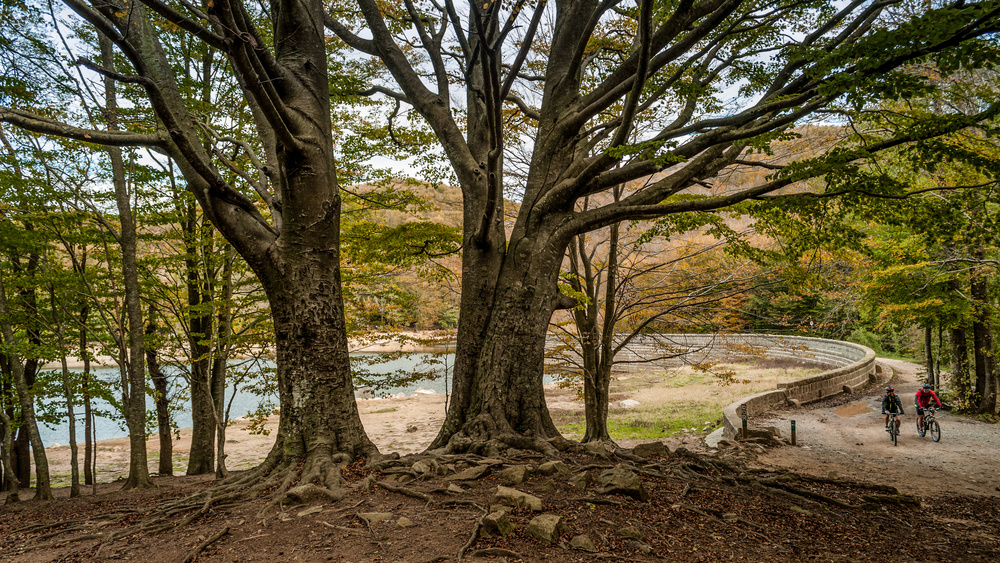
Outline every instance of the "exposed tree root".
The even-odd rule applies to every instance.
[[[482,528],[483,517],[480,517],[474,526],[469,539],[459,550],[456,556],[457,560],[461,560],[469,548],[471,548],[478,539]]]
[[[226,527],[205,540],[190,552],[183,561],[183,563],[190,563],[194,561],[199,554],[212,544],[219,540],[224,536],[229,533],[230,527]]]
[[[487,549],[477,550],[471,554],[475,557],[507,557],[529,562],[533,560],[514,551],[498,548],[489,548]]]

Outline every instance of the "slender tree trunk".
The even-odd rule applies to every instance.
[[[216,322],[217,334],[212,369],[212,377],[211,381],[213,400],[213,409],[216,420],[217,435],[216,460],[216,477],[221,478],[228,476],[228,470],[225,465],[225,444],[226,430],[229,418],[229,413],[225,405],[225,396],[232,321],[231,314],[231,305],[233,293],[232,282],[232,268],[233,254],[231,245],[226,245],[223,252],[222,279],[222,298],[218,311],[218,318]]]
[[[80,352],[83,360],[83,370],[82,395],[84,403],[85,429],[84,484],[97,486],[91,460],[96,457],[96,445],[93,439],[93,415],[91,392],[91,370],[88,338],[86,324],[89,310],[85,305],[81,310]]]
[[[192,201],[185,210],[187,215],[184,225],[186,248],[185,266],[187,271],[187,287],[189,319],[189,347],[191,354],[191,369],[190,382],[191,390],[192,434],[187,475],[211,473],[215,471],[214,459],[216,419],[213,412],[212,378],[213,302],[207,269],[202,268],[203,260],[210,260],[211,248],[202,248],[210,243],[203,239],[211,237],[210,229],[200,224],[196,205]]]
[[[965,329],[961,327],[956,327],[951,329],[951,336],[952,358],[953,363],[952,370],[952,383],[955,387],[960,403],[964,406],[971,405],[970,388],[969,355],[968,348],[967,335]]]
[[[11,420],[6,413],[0,411],[0,471],[3,477],[3,490],[7,490],[7,496],[4,504],[11,504],[19,501],[19,489],[18,482],[13,471],[13,463],[11,458],[12,438],[12,424]]]
[[[50,485],[48,466],[45,451],[38,431],[34,408],[34,398],[18,356],[11,352],[7,354],[14,377],[14,381],[21,407],[21,425],[22,431],[26,431],[29,439],[35,464],[36,482],[35,500],[48,500],[53,498]],[[12,328],[8,321],[8,308],[5,288],[2,277],[0,277],[0,315],[3,340],[7,345],[12,346],[16,343]]]
[[[935,380],[935,369],[934,371],[935,362],[933,350],[932,331],[932,327],[928,325],[925,329],[925,336],[924,340],[925,348],[926,374],[925,382],[929,384],[933,385]]]
[[[121,150],[116,147],[107,147],[112,170],[112,177],[120,225],[119,244],[122,257],[123,279],[128,326],[126,334],[121,335],[121,361],[127,373],[127,381],[123,393],[123,406],[129,432],[130,448],[129,475],[123,488],[143,488],[152,486],[148,471],[146,447],[145,418],[146,413],[144,331],[137,263],[137,233],[131,209],[130,191],[126,182],[126,174]],[[113,78],[105,76],[105,97],[109,130],[118,130],[115,82]],[[111,42],[104,34],[98,34],[104,68],[115,69]],[[128,345],[124,345],[127,337]]]
[[[62,381],[67,411],[70,450],[71,454],[71,483],[70,498],[80,497],[80,479],[76,430],[76,423],[73,387],[66,357],[66,349],[61,310],[57,303],[54,286],[50,285],[49,287],[53,321],[59,347],[62,372]]]
[[[993,354],[991,328],[990,323],[988,279],[982,269],[977,269],[972,280],[970,294],[974,303],[973,332],[975,367],[975,401],[982,405],[990,400],[986,395],[987,380],[991,377],[993,370]],[[985,258],[985,253],[980,246],[976,253],[976,257],[980,259]]]
[[[614,337],[616,322],[619,258],[619,236],[620,224],[616,223],[610,227],[610,231],[606,282],[604,288],[603,321],[594,384],[593,424],[587,422],[588,434],[583,441],[589,441],[587,437],[594,436],[590,439],[612,442],[607,427],[611,375],[614,362]],[[619,196],[619,189],[615,188],[616,201]]]
[[[147,341],[145,350],[147,366],[149,371],[155,394],[154,399],[157,417],[159,445],[158,475],[173,476],[172,449],[172,436],[170,422],[168,387],[167,377],[163,372],[158,360],[157,347],[151,342]],[[156,322],[157,309],[151,304],[148,308],[147,323],[145,331],[147,336],[156,335],[158,328]]]

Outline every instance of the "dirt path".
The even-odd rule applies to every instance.
[[[758,421],[757,424],[777,426],[787,438],[790,431],[790,420],[796,420],[797,445],[771,449],[757,457],[757,464],[769,468],[784,468],[810,475],[846,478],[895,486],[901,491],[926,496],[978,494],[1000,497],[1000,425],[988,424],[939,410],[938,417],[942,430],[941,442],[935,443],[928,437],[922,438],[917,434],[913,397],[919,385],[916,374],[920,366],[909,362],[879,359],[897,372],[892,384],[902,399],[905,413],[898,445],[894,447],[885,431],[880,411],[883,385],[878,385],[856,396],[834,399],[794,411],[784,411]]]

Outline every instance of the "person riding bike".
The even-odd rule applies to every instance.
[[[935,392],[931,388],[930,384],[925,383],[922,388],[917,391],[915,395],[915,407],[918,418],[917,422],[918,432],[922,437],[923,435],[924,409],[929,407],[932,398],[940,409],[941,403]]]
[[[885,387],[885,395],[882,400],[882,414],[884,415],[885,423],[885,428],[889,430],[889,413],[898,413],[898,416],[895,422],[897,433],[900,426],[900,419],[904,413],[901,400],[894,392],[894,387]]]

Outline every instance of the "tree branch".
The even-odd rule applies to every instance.
[[[0,120],[32,132],[65,138],[107,146],[137,146],[152,147],[161,149],[165,148],[165,139],[158,135],[147,135],[121,131],[111,131],[80,128],[24,111],[0,106]]]

